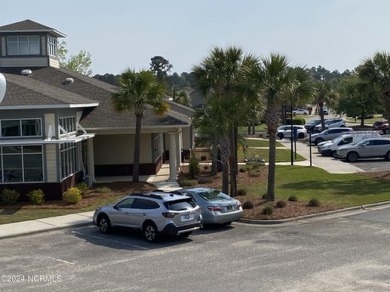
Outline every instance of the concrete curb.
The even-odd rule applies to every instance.
[[[328,216],[335,215],[342,215],[345,213],[362,210],[363,211],[370,211],[370,209],[379,207],[390,208],[390,201],[375,203],[366,205],[358,206],[329,211],[301,216],[296,217],[292,218],[275,220],[259,220],[247,219],[243,218],[236,222],[240,223],[252,225],[281,225],[287,223],[296,222],[302,220],[315,218]]]

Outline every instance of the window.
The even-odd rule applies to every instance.
[[[42,136],[41,123],[41,119],[22,119],[20,120],[1,120],[1,137],[27,137]]]
[[[81,169],[81,164],[79,161],[79,157],[78,153],[80,153],[81,152],[80,143],[77,143],[72,142],[68,143],[64,143],[60,144],[61,162],[61,178],[65,178],[75,173]]]
[[[116,207],[121,208],[131,208],[132,204],[133,204],[134,198],[127,198],[123,200],[116,205]]]
[[[59,124],[66,132],[67,133],[75,132],[76,130],[76,121],[75,117],[61,117],[59,120]],[[64,134],[66,133],[61,133]]]
[[[0,170],[1,178],[1,182],[7,183],[8,182],[39,182],[43,181],[43,164],[42,160],[43,158],[42,149],[42,145],[30,145],[28,146],[5,146],[1,147],[1,158],[2,164]]]
[[[132,208],[137,209],[157,209],[160,207],[159,204],[153,201],[148,200],[144,199],[140,199],[136,198],[132,206]]]
[[[39,36],[37,35],[34,35],[30,36],[11,36],[7,37],[7,43],[8,55],[39,55],[40,53],[40,49]]]
[[[48,51],[49,55],[53,56],[57,56],[57,39],[49,36],[48,39]]]

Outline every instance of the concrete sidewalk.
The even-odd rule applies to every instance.
[[[92,224],[92,218],[94,211],[81,213],[40,219],[15,223],[0,225],[0,239],[54,230],[59,229]],[[315,154],[316,150],[313,146],[312,149],[312,166],[320,167],[331,173],[355,173],[364,171],[350,164],[328,157],[323,157],[319,154]],[[140,176],[140,181],[146,181],[156,186],[157,188],[169,191],[180,188],[179,184],[175,181],[169,181],[169,164],[164,164],[157,175],[149,176]],[[297,152],[308,160],[302,161],[294,161],[294,165],[310,166],[310,147],[301,142],[297,142]],[[122,176],[120,177],[99,177],[96,181],[100,183],[116,181],[131,181],[131,176]],[[290,149],[290,140],[282,140],[281,142],[284,147]],[[292,164],[290,162],[277,163],[279,164],[288,165]]]

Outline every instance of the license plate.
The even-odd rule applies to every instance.
[[[194,215],[192,214],[186,214],[181,216],[181,221],[189,221],[194,219]]]

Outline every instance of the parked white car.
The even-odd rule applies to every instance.
[[[278,127],[277,132],[276,134],[279,139],[291,138],[291,125],[283,125]],[[299,139],[303,139],[307,136],[307,132],[306,128],[302,125],[292,125],[293,131],[296,131],[296,138]]]
[[[295,109],[297,110],[293,110],[292,113],[295,115],[309,115],[309,111],[306,109]]]
[[[335,156],[338,148],[344,145],[350,144],[354,144],[361,141],[362,140],[370,138],[377,138],[381,136],[376,132],[374,131],[356,131],[348,134],[344,134],[338,137],[333,140],[327,141],[322,142],[317,145],[318,152],[324,156]]]

